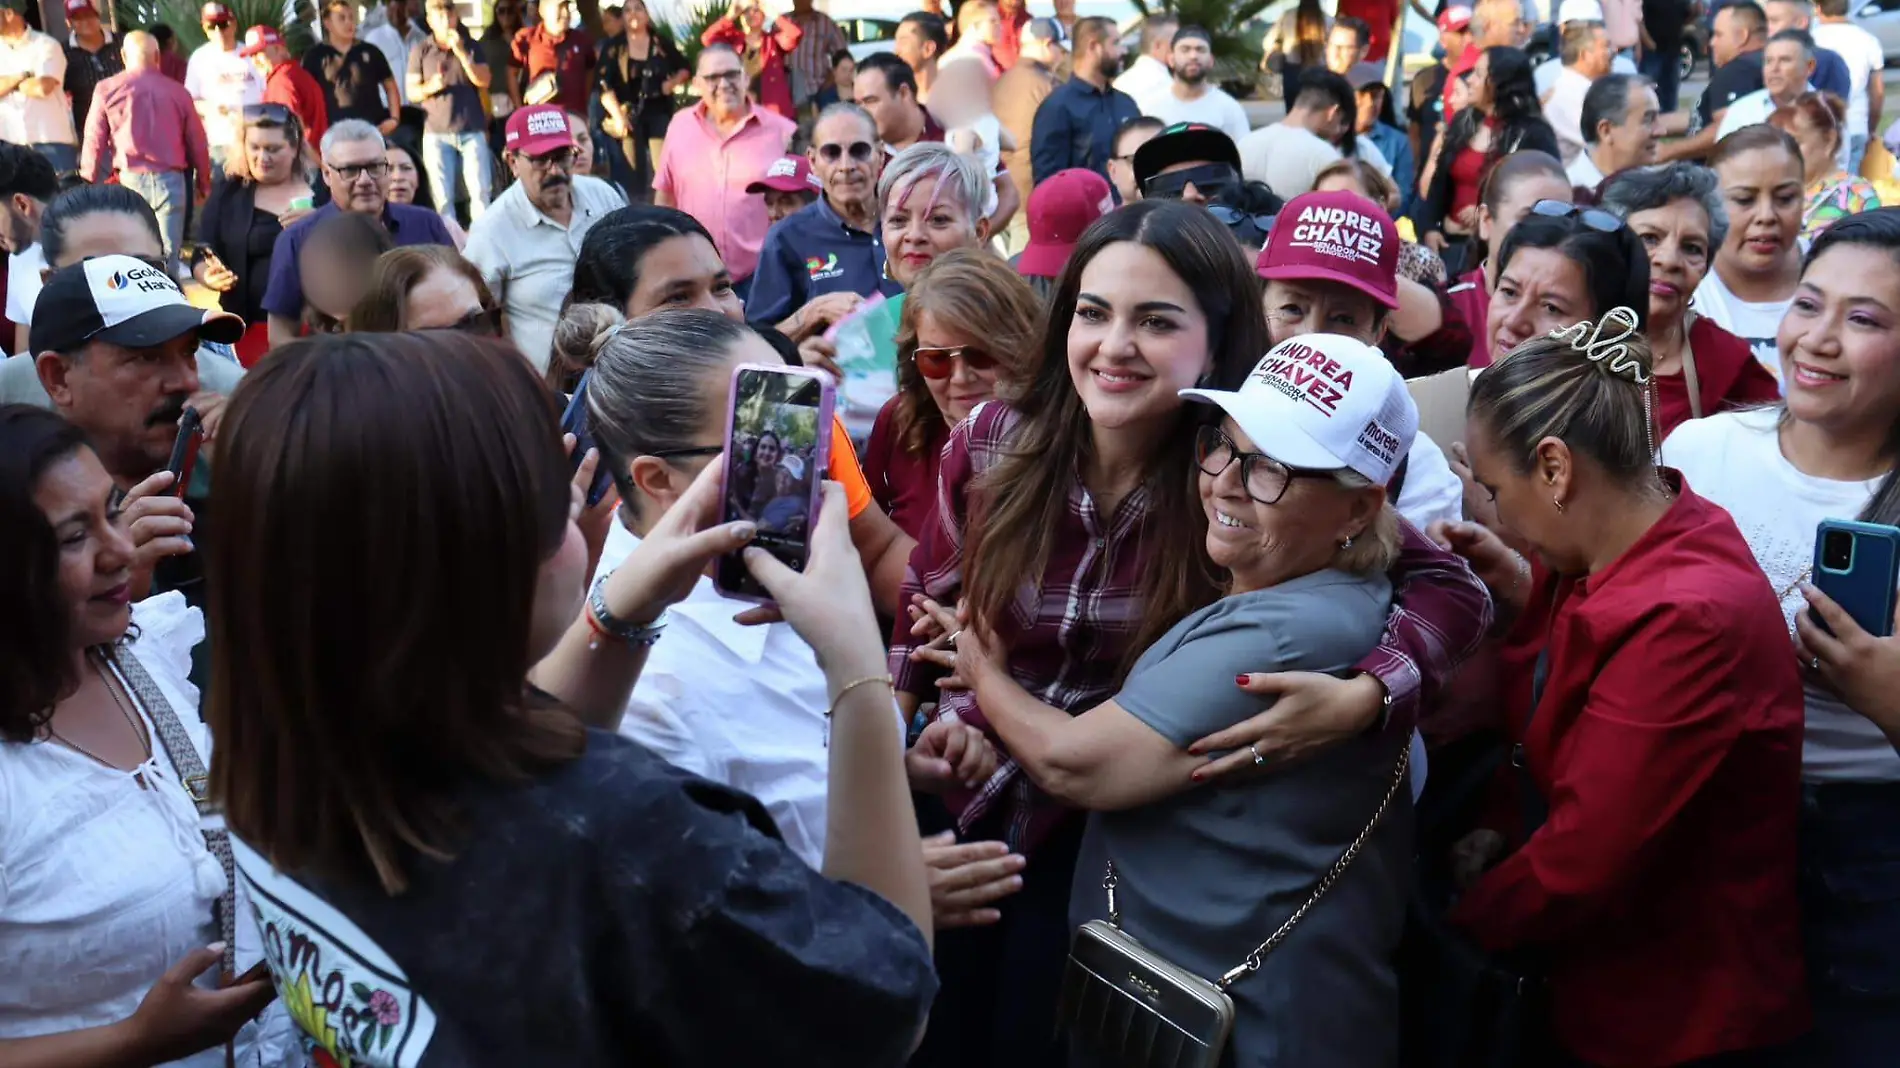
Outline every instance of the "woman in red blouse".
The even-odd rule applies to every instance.
[[[1692,310],[1690,300],[1709,270],[1715,250],[1721,246],[1729,226],[1714,172],[1695,163],[1678,162],[1656,167],[1627,169],[1610,179],[1601,191],[1601,208],[1625,220],[1647,249],[1650,270],[1647,335],[1653,354],[1656,389],[1656,434],[1659,442],[1684,421],[1731,409],[1777,402],[1782,394],[1774,377],[1755,357],[1745,341]]]
[[[1485,949],[1540,961],[1550,984],[1555,1040],[1571,1064],[1625,1068],[1763,1063],[1809,1027],[1796,888],[1804,698],[1774,594],[1729,514],[1695,494],[1676,471],[1656,467],[1646,404],[1651,359],[1631,312],[1621,308],[1598,324],[1531,340],[1474,380],[1466,441],[1475,481],[1494,497],[1499,523],[1533,552],[1529,565],[1487,529],[1462,523],[1437,532],[1471,560],[1505,611],[1519,612],[1506,659],[1531,667],[1503,691],[1516,696],[1508,724],[1536,795],[1510,805],[1521,845],[1480,877],[1474,874],[1503,851],[1504,829],[1476,831],[1458,847],[1471,883],[1450,917]]]
[[[907,290],[897,335],[898,393],[878,412],[862,462],[875,501],[907,534],[917,538],[935,512],[938,465],[950,428],[1021,378],[1034,353],[1042,306],[1023,278],[987,249],[957,249],[943,255],[923,270]]]
[[[774,18],[766,13],[759,0],[735,0],[729,13],[708,27],[702,35],[702,45],[727,44],[740,56],[747,71],[759,87],[759,104],[792,121],[797,120],[786,62],[804,34],[797,23],[784,16]]]
[[[1175,201],[1139,201],[1104,216],[1083,233],[1052,298],[1039,361],[1013,404],[989,404],[951,431],[940,462],[938,504],[911,559],[904,592],[952,602],[961,594],[973,619],[1010,652],[1011,678],[1042,702],[1078,714],[1110,698],[1133,659],[1187,614],[1213,602],[1220,587],[1204,552],[1206,519],[1196,492],[1194,442],[1200,419],[1177,394],[1186,387],[1236,388],[1268,347],[1258,282],[1245,255],[1224,226],[1197,206]],[[1083,819],[1036,789],[1011,761],[975,791],[951,790],[945,798],[963,836],[1002,839],[1028,858],[1021,892],[999,903],[999,923],[949,934],[939,942],[940,993],[917,1065],[1043,1066],[1052,1063],[1056,998],[1070,935],[1066,909]],[[1278,728],[1257,744],[1262,760],[1371,729],[1411,732],[1419,705],[1482,636],[1489,608],[1459,561],[1412,531],[1404,535],[1394,577],[1397,604],[1381,642],[1348,681],[1317,673],[1272,676]],[[939,695],[906,622],[893,638],[892,665],[905,714]],[[938,712],[989,729],[968,691],[944,690]]]

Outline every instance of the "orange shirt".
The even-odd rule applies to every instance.
[[[856,454],[841,418],[834,416],[834,420],[828,467],[829,478],[843,485],[849,505],[849,516],[855,520],[872,502],[871,490],[857,459]]]

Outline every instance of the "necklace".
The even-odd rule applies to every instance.
[[[86,658],[105,686],[115,706],[139,738],[144,755],[141,765],[153,757],[150,732],[121,695],[110,674],[103,665],[104,656],[89,651]],[[125,770],[51,728],[50,721],[46,730],[53,739],[102,765],[119,770]]]

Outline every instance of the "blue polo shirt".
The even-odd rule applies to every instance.
[[[316,225],[340,212],[332,201],[285,229],[275,240],[271,256],[268,285],[261,304],[267,313],[295,319],[302,315],[304,304],[298,252]],[[436,244],[454,247],[454,242],[438,213],[408,205],[386,204],[381,218],[397,247]]]
[[[848,226],[823,196],[771,226],[765,238],[747,302],[747,319],[776,325],[815,297],[834,292],[851,292],[867,297],[878,291],[890,297],[902,292],[902,285],[884,275],[885,257],[880,241],[873,235]]]

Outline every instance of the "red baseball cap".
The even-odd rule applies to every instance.
[[[1270,280],[1300,280],[1334,282],[1357,289],[1389,308],[1398,308],[1397,270],[1400,242],[1394,222],[1383,209],[1356,193],[1344,190],[1306,193],[1287,203],[1276,218],[1256,265],[1258,276]]]
[[[261,53],[270,47],[283,45],[283,37],[273,28],[266,25],[255,25],[245,32],[244,43],[238,54],[242,57],[250,57]]]
[[[1114,208],[1112,192],[1106,178],[1092,170],[1073,168],[1059,172],[1035,186],[1030,195],[1027,207],[1029,241],[1018,259],[1017,270],[1024,276],[1053,278],[1062,273],[1082,233],[1093,223]]]
[[[768,191],[791,193],[800,192],[822,192],[822,183],[813,172],[807,158],[803,156],[785,156],[773,162],[768,168],[763,178],[754,181],[745,188],[748,194],[762,194]]]
[[[80,14],[92,14],[96,19],[97,11],[89,0],[65,0],[65,12],[69,19]]]
[[[201,8],[201,22],[216,25],[222,25],[231,23],[235,21],[233,14],[224,4],[216,2],[207,2]]]
[[[1442,11],[1437,18],[1437,27],[1442,32],[1451,32],[1467,30],[1471,22],[1473,13],[1472,8],[1465,6],[1451,6]]]
[[[570,130],[565,110],[555,105],[533,105],[517,109],[509,115],[505,128],[504,150],[537,156],[563,148],[573,148],[577,145]]]

